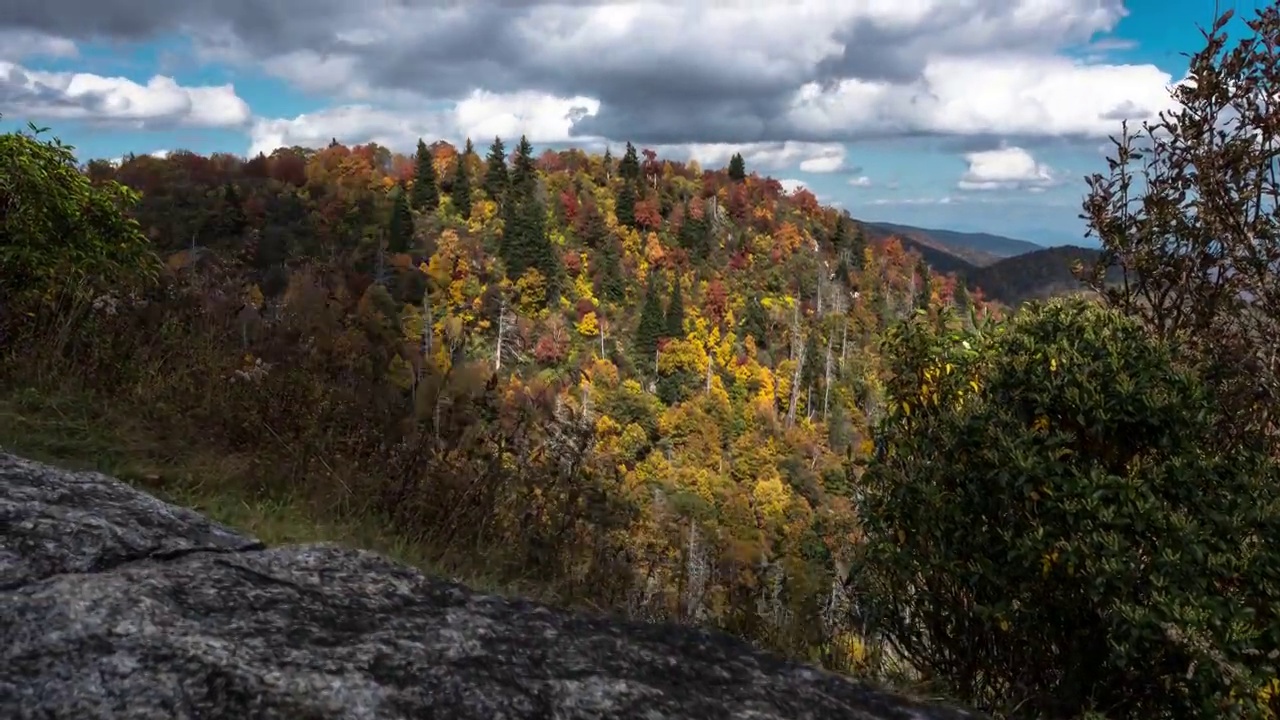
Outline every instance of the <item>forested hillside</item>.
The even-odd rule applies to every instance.
[[[248,160],[183,152],[87,163],[86,175],[98,188],[120,183],[141,197],[130,212],[161,259],[161,295],[140,296],[105,286],[85,313],[103,324],[103,336],[69,352],[96,382],[137,393],[135,400],[203,409],[164,423],[171,434],[186,424],[193,435],[290,458],[282,470],[311,491],[345,473],[362,475],[361,507],[411,535],[424,537],[440,562],[491,543],[512,555],[496,575],[513,580],[532,574],[559,593],[644,616],[712,623],[786,652],[843,667],[853,659],[841,589],[855,532],[845,461],[870,455],[869,424],[881,414],[880,330],[896,319],[957,304],[977,318],[995,311],[891,240],[868,243],[858,223],[822,205],[805,189],[787,195],[777,181],[746,172],[739,157],[725,170],[666,160],[628,145],[619,158],[566,151],[535,156],[522,138],[512,153],[496,138],[486,152],[424,140],[410,157],[374,145],[284,149]],[[428,455],[449,468],[433,470],[440,487],[421,487],[419,462]],[[606,578],[578,574],[616,565]],[[585,561],[604,552],[612,565]]]
[[[493,144],[487,151],[422,141],[410,157],[373,145],[283,149],[251,159],[178,153],[77,166],[71,149],[33,134],[0,135],[0,443],[26,452],[89,462],[275,540],[308,537],[379,547],[440,573],[565,604],[721,628],[789,656],[938,692],[1008,718],[1274,720],[1280,699],[1280,552],[1266,539],[1280,536],[1280,343],[1275,165],[1280,148],[1275,97],[1280,4],[1252,21],[1256,36],[1222,58],[1222,19],[1176,92],[1182,107],[1161,125],[1121,137],[1108,173],[1090,176],[1082,210],[1103,249],[1088,279],[1089,294],[1004,311],[891,238],[879,238],[849,218],[748,171],[739,155],[724,170],[665,160],[628,144],[618,158]],[[1071,249],[1040,252],[1055,284]],[[1146,194],[1134,203],[1129,182],[1140,171]]]

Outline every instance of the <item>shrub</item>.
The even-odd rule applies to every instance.
[[[1180,366],[1173,348],[1146,335],[1139,323],[1080,298],[1026,306],[1011,322],[983,334],[945,334],[921,316],[890,331],[885,356],[893,361],[888,413],[877,428],[878,451],[858,482],[865,542],[853,577],[864,623],[883,643],[958,698],[1015,717],[1073,717],[1096,712],[1111,718],[1262,717],[1255,699],[1275,670],[1280,638],[1280,551],[1268,540],[1280,536],[1277,468],[1265,454],[1240,446],[1219,452],[1212,440],[1215,401],[1195,373]]]

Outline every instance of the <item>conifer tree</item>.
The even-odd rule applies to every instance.
[[[744,181],[746,177],[745,162],[743,156],[739,153],[735,153],[730,160],[728,168],[728,175],[731,180],[735,182],[740,182]]]
[[[435,170],[432,153],[423,140],[419,138],[415,160],[415,177],[410,200],[413,207],[424,213],[434,212],[438,208],[440,198],[439,194],[437,174]]]
[[[676,275],[673,282],[672,292],[668,304],[664,321],[664,331],[665,337],[674,338],[684,338],[684,320],[685,312],[683,302],[680,278]]]
[[[658,293],[656,281],[656,272],[651,268],[649,275],[637,330],[635,344],[637,357],[642,367],[649,367],[655,356],[658,344],[663,332],[664,316]]]
[[[414,231],[413,217],[410,208],[408,193],[402,183],[394,193],[393,202],[388,227],[388,250],[392,253],[407,253],[412,246]]]
[[[469,218],[471,214],[471,184],[466,162],[475,152],[471,141],[468,137],[462,154],[458,156],[455,168],[450,197],[454,206],[462,218]]]
[[[597,290],[601,298],[612,303],[622,303],[625,299],[625,282],[622,275],[620,258],[621,254],[619,240],[611,236],[605,236],[600,241],[600,264]]]
[[[491,199],[497,202],[501,200],[509,182],[505,147],[500,137],[495,136],[494,141],[490,148],[486,161],[486,172],[483,184],[484,189]]]

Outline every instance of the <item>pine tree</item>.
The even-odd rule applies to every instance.
[[[625,300],[625,282],[622,276],[620,242],[616,237],[606,236],[600,240],[600,252],[598,257],[600,262],[597,291],[602,299],[616,304],[621,303]]]
[[[636,149],[630,142],[627,142],[624,156],[618,167],[619,176],[625,181],[629,183],[636,183],[640,181],[641,177],[641,170]]]
[[[695,218],[690,215],[688,206],[686,203],[684,219],[679,230],[678,241],[689,253],[691,258],[696,261],[705,261],[710,254],[710,234],[706,220],[702,217]]]
[[[486,173],[483,184],[484,191],[496,202],[500,201],[509,183],[505,147],[500,137],[495,137],[494,141],[490,148],[486,161]]]
[[[469,174],[467,168],[467,160],[475,153],[471,140],[467,138],[463,153],[457,158],[450,196],[454,207],[462,218],[467,219],[471,214],[471,186]]]
[[[388,225],[388,250],[392,253],[407,253],[412,246],[414,233],[413,218],[408,198],[408,193],[403,184],[394,192],[393,203]]]
[[[747,299],[745,312],[741,329],[743,338],[749,335],[753,337],[758,348],[766,348],[769,344],[767,336],[767,320],[764,309],[758,298],[752,297]]]
[[[510,178],[511,187],[516,188],[518,192],[531,192],[531,188],[536,184],[536,169],[532,146],[526,136],[522,135],[519,142]]]
[[[929,309],[932,295],[932,282],[929,268],[923,257],[917,261],[915,272],[918,277],[917,294],[915,301],[917,308]]]
[[[413,207],[424,213],[434,212],[438,208],[440,198],[439,194],[437,174],[435,170],[432,153],[423,140],[419,139],[416,152],[415,177],[410,200]]]
[[[956,278],[956,284],[953,293],[953,303],[963,323],[968,324],[972,309],[972,300],[968,291],[965,278],[962,275]]]
[[[743,156],[739,153],[735,153],[731,158],[728,167],[728,175],[731,180],[735,182],[740,182],[744,181],[746,177],[745,162]]]
[[[615,212],[618,223],[625,226],[634,228],[636,224],[635,210],[637,201],[637,193],[634,184],[630,181],[625,180],[616,197]]]
[[[671,338],[684,338],[684,321],[685,313],[682,296],[682,291],[680,279],[678,275],[674,278],[671,296],[669,300],[664,320],[664,336]]]
[[[849,252],[852,265],[865,270],[864,266],[866,261],[865,251],[867,246],[864,232],[861,225],[855,223],[853,234],[849,244]]]
[[[635,347],[638,359],[642,367],[649,367],[653,360],[663,331],[664,319],[663,310],[658,295],[656,280],[656,272],[651,269],[649,275],[639,321],[636,333]]]
[[[845,219],[843,215],[838,215],[831,240],[835,252],[838,256],[844,251],[849,251],[852,249],[850,245]]]

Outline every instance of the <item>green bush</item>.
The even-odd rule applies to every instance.
[[[78,170],[72,148],[55,139],[39,140],[40,129],[31,126],[32,133],[0,133],[0,307],[8,301],[27,310],[31,302],[47,305],[67,299],[67,294],[81,294],[91,286],[108,287],[127,278],[151,276],[159,265],[137,223],[125,214],[138,200],[136,193],[113,181],[96,184]]]
[[[1009,322],[983,334],[946,334],[922,316],[898,327],[886,337],[894,376],[888,387],[890,411],[877,428],[879,452],[856,483],[866,542],[850,582],[858,593],[863,625],[888,648],[962,700],[1010,717],[1206,718],[1267,717],[1256,698],[1276,672],[1280,633],[1280,511],[1277,466],[1263,453],[1241,447],[1218,451],[1212,439],[1215,402],[1194,372],[1181,366],[1172,348],[1151,339],[1136,322],[1080,298],[1028,305]]]

